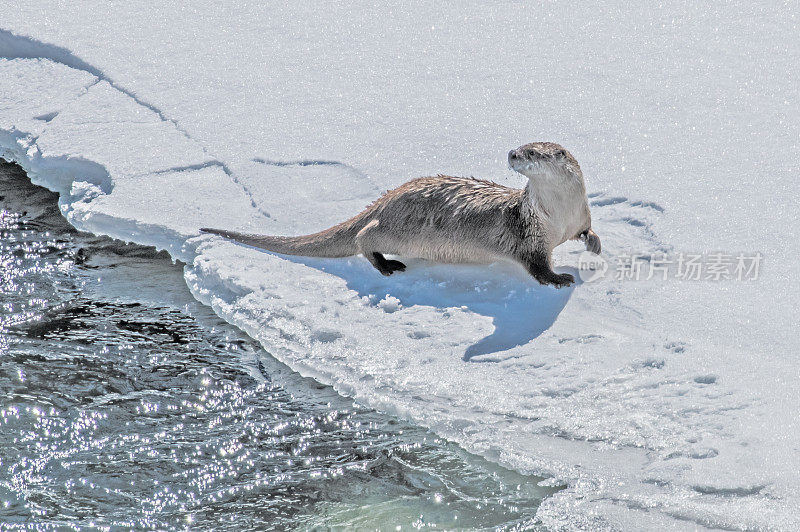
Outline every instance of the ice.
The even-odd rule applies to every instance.
[[[411,420],[509,468],[542,474],[568,486],[542,504],[538,517],[551,528],[765,528],[791,530],[800,526],[799,437],[800,380],[796,363],[797,227],[796,182],[800,164],[797,11],[791,6],[605,3],[600,7],[503,3],[463,7],[331,4],[283,7],[128,2],[123,6],[86,2],[65,7],[41,0],[4,10],[0,34],[0,74],[0,156],[19,162],[35,181],[61,193],[62,211],[80,229],[160,247],[187,264],[184,277],[195,296],[258,340],[280,361],[370,406]],[[559,291],[537,285],[517,265],[451,266],[408,260],[407,272],[384,279],[361,257],[331,260],[277,256],[197,233],[201,225],[284,235],[317,231],[352,215],[388,188],[416,176],[443,173],[482,177],[521,187],[525,181],[504,167],[507,150],[532,140],[558,140],[577,156],[586,177],[594,223],[608,258],[625,253],[763,252],[763,275],[755,282],[617,281],[612,277]],[[580,246],[570,243],[555,253],[559,269],[575,274]]]
[[[211,161],[199,145],[176,130],[172,125],[161,120],[156,113],[142,106],[104,81],[100,81],[87,89],[86,93],[51,119],[37,142],[38,148],[46,158],[79,156],[92,161],[103,161],[107,172],[115,178],[162,172],[176,168],[201,165]],[[121,143],[126,145],[125,156],[118,154]],[[153,149],[154,146],[164,146],[170,149]]]

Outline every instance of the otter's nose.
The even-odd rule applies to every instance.
[[[508,154],[508,158],[509,162],[510,162],[517,159],[518,158],[517,151],[518,150],[510,150]]]

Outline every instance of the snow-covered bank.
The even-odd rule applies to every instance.
[[[41,24],[33,10],[19,9],[1,24],[0,55],[17,59],[0,61],[0,143],[3,157],[18,161],[35,181],[60,192],[66,218],[82,229],[163,248],[187,263],[186,279],[195,296],[257,339],[286,364],[376,408],[408,418],[506,466],[552,476],[570,486],[542,505],[539,516],[548,525],[792,528],[798,525],[797,436],[798,379],[789,309],[798,293],[780,228],[797,227],[791,184],[798,162],[796,101],[798,80],[785,77],[798,54],[791,21],[732,8],[672,17],[672,11],[573,13],[554,7],[541,11],[536,34],[508,17],[523,6],[487,8],[488,13],[465,13],[457,28],[431,7],[414,14],[390,11],[390,27],[369,14],[331,7],[321,14],[233,12],[211,4],[205,12],[161,6],[144,29],[127,27],[136,18],[95,5],[51,12],[56,24]],[[285,259],[196,234],[202,224],[284,234],[320,229],[359,210],[382,189],[417,175],[438,172],[474,175],[522,185],[500,162],[508,148],[535,139],[560,140],[584,165],[596,225],[608,255],[662,251],[763,251],[768,265],[759,283],[603,281],[560,291],[539,287],[514,266],[458,267],[413,263],[405,275],[384,279],[361,259],[339,260]],[[575,268],[574,247],[558,256],[564,268]],[[395,33],[403,36],[408,48],[393,48]]]

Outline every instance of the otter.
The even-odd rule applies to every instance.
[[[517,261],[541,284],[562,288],[575,282],[573,275],[555,273],[550,266],[553,248],[570,239],[583,240],[588,250],[597,254],[601,251],[600,239],[593,230],[583,176],[577,160],[560,145],[548,142],[534,142],[510,151],[508,157],[509,167],[529,178],[525,189],[510,188],[487,180],[441,175],[417,178],[387,192],[356,216],[321,232],[294,237],[247,234],[203,227],[200,232],[219,235],[247,245],[282,254],[334,258],[361,254],[382,274],[387,276],[407,268],[403,262],[385,258],[386,254],[413,257],[448,263],[487,263],[503,260]]]

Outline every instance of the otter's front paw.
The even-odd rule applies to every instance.
[[[587,251],[591,252],[598,255],[601,253],[601,243],[599,237],[595,232],[590,229],[583,236],[585,243]]]

